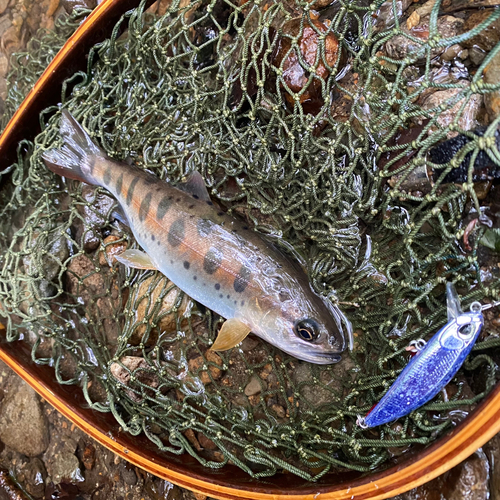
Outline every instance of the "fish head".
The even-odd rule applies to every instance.
[[[274,331],[272,342],[282,350],[302,360],[317,364],[330,364],[338,362],[341,358],[340,353],[344,351],[348,340],[351,345],[352,329],[350,322],[339,309],[328,300],[313,293],[313,296],[296,297],[287,304],[283,304],[280,313],[267,318],[274,323],[272,328],[266,327],[267,331]]]
[[[462,350],[466,349],[475,342],[481,330],[484,323],[484,318],[480,309],[476,310],[473,309],[469,312],[460,314],[454,321],[449,324],[448,328],[444,329],[440,337],[439,341],[442,347],[448,350]]]

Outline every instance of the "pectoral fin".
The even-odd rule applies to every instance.
[[[139,250],[134,249],[130,249],[114,256],[118,261],[125,265],[129,267],[141,269],[149,269],[156,270],[157,268],[150,258],[147,254]]]
[[[211,347],[211,350],[218,351],[224,351],[229,349],[242,342],[251,331],[250,327],[241,321],[235,318],[231,318],[224,322],[214,343]]]

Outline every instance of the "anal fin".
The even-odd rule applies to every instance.
[[[214,343],[211,347],[211,350],[216,351],[225,351],[235,346],[244,340],[250,332],[251,328],[240,320],[232,317],[224,322]]]
[[[147,269],[156,270],[157,268],[150,258],[147,254],[139,250],[134,249],[130,249],[114,256],[119,262],[129,267],[140,269]]]

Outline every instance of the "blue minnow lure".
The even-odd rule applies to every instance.
[[[449,383],[461,366],[470,352],[482,328],[484,321],[482,310],[497,304],[483,306],[478,302],[473,302],[470,307],[470,312],[462,312],[455,288],[451,283],[447,283],[447,297],[448,323],[442,328],[426,343],[422,340],[416,342],[417,352],[380,401],[365,417],[358,419],[358,425],[363,428],[378,426],[399,419],[425,404],[434,397]]]

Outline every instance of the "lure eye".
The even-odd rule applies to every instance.
[[[461,326],[458,331],[458,335],[462,338],[469,338],[473,331],[472,324],[470,323]]]
[[[310,342],[314,341],[319,335],[319,325],[312,319],[305,319],[299,321],[295,324],[294,328],[296,335],[300,337],[303,340]]]

